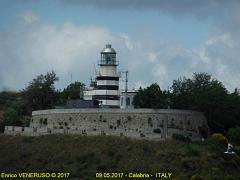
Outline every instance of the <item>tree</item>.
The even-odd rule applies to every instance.
[[[238,145],[240,145],[240,127],[235,127],[237,128],[230,128],[228,131],[228,136],[230,140],[230,142],[234,143]]]
[[[157,83],[155,83],[144,89],[140,88],[136,95],[135,95],[133,100],[133,104],[135,107],[136,108],[167,108],[168,104],[167,99],[168,98],[168,94],[166,91],[162,91]]]
[[[172,96],[173,108],[180,109],[187,109],[201,111],[206,115],[208,122],[210,127],[213,132],[222,132],[233,126],[237,118],[240,118],[239,113],[240,104],[239,100],[240,100],[239,96],[235,94],[229,94],[223,84],[217,80],[211,77],[211,75],[204,73],[194,73],[193,78],[189,79],[186,78],[175,80],[171,88],[172,90]],[[232,115],[237,112],[236,116]]]
[[[8,126],[12,125],[10,126],[19,126],[23,123],[21,122],[19,117],[20,117],[16,109],[12,108],[8,108],[4,115],[4,125]]]
[[[65,88],[64,89],[62,93],[60,94],[62,94],[61,97],[64,103],[67,99],[79,99],[80,97],[80,89],[81,91],[84,89],[85,85],[82,83],[77,81],[75,82],[70,84]]]
[[[33,79],[29,84],[27,88],[22,91],[22,94],[25,101],[26,105],[28,108],[28,112],[30,112],[34,110],[47,109],[53,108],[57,100],[57,93],[54,86],[55,81],[59,80],[54,71],[50,71],[52,72],[48,72],[46,75],[42,75],[42,74]]]
[[[0,93],[0,132],[3,132],[4,128],[4,126],[10,125],[15,126],[24,125],[24,123],[26,120],[25,115],[27,115],[26,112],[26,107],[22,98],[21,97],[19,92],[5,91],[1,92]]]

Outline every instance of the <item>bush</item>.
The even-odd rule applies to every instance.
[[[185,172],[187,169],[187,171],[191,171],[195,168],[194,165],[194,161],[190,158],[184,158],[186,157],[182,158],[181,161],[180,159],[181,165],[184,169]]]
[[[235,127],[237,128],[230,128],[228,131],[228,136],[231,143],[232,141],[232,143],[240,145],[240,127]]]
[[[235,152],[239,155],[240,155],[240,146],[235,146],[234,149]]]
[[[191,180],[204,180],[202,179],[204,178],[199,175],[193,175],[191,178]]]
[[[186,153],[187,156],[199,156],[200,154],[199,150],[196,148],[192,146],[187,146]]]
[[[212,134],[212,135],[211,139],[216,142],[223,145],[227,145],[228,141],[227,139],[223,134],[219,133],[216,133]]]
[[[207,141],[212,149],[212,150],[216,151],[220,151],[219,152],[226,149],[227,147],[228,142],[227,138],[222,134],[220,133],[215,133],[213,134],[212,134],[211,138]]]
[[[12,108],[8,108],[5,114],[4,115],[4,123],[5,125],[9,125],[16,126],[21,125],[21,122],[19,120],[20,116],[19,118],[18,112],[14,109]]]
[[[186,136],[179,134],[173,134],[172,137],[173,139],[181,141],[190,142],[191,141],[189,137],[187,136]]]

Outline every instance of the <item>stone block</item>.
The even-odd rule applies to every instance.
[[[37,132],[36,130],[37,134],[43,135],[46,134],[49,134],[48,128],[37,128]]]
[[[24,127],[24,132],[34,133],[32,132],[34,132],[34,128],[30,127]]]
[[[54,134],[64,134],[65,133],[64,129],[51,129],[51,133]]]
[[[82,130],[68,129],[67,132],[69,134],[84,134],[86,133]]]
[[[4,131],[13,131],[14,130],[13,126],[5,126],[4,129]]]
[[[17,132],[22,132],[23,131],[23,127],[18,126],[14,126],[14,131]]]

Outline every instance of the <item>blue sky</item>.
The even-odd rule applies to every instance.
[[[73,81],[78,80],[88,84],[90,76],[94,76],[94,63],[96,67],[99,53],[106,43],[111,43],[118,53],[118,58],[120,62],[119,70],[130,70],[130,87],[146,86],[157,81],[164,90],[170,86],[173,80],[183,76],[191,77],[193,72],[207,72],[224,83],[230,91],[239,86],[240,82],[239,41],[240,34],[237,30],[240,26],[240,2],[236,0],[224,1],[213,0],[209,1],[192,1],[188,0],[180,1],[175,0],[169,1],[164,0],[160,1],[148,0],[116,1],[104,0],[100,1],[94,0],[36,0],[27,0],[11,1],[1,0],[0,5],[0,89],[7,89],[18,90],[24,88],[30,80],[38,75],[54,69],[60,78],[56,88],[64,88],[70,81],[71,73],[73,77]]]

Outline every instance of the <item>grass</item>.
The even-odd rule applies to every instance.
[[[238,155],[232,156],[227,156],[223,153],[224,149],[213,148],[208,142],[185,142],[173,140],[154,142],[143,140],[133,140],[122,137],[100,136],[61,135],[55,135],[35,137],[7,136],[2,134],[0,137],[0,172],[28,172],[33,171],[44,172],[71,172],[70,179],[95,179],[95,172],[122,172],[126,173],[131,172],[173,172],[173,179],[222,179],[240,179],[240,159]]]

